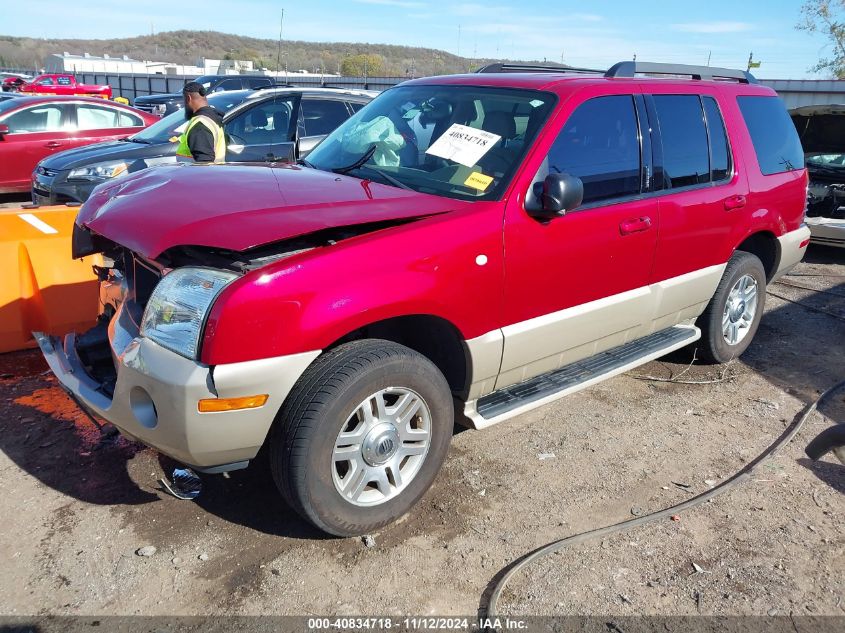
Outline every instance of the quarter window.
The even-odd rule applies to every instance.
[[[548,155],[548,173],[567,173],[580,178],[584,186],[584,204],[639,193],[641,168],[639,135],[633,97],[629,95],[620,95],[594,98],[580,105],[570,117],[556,139]]]
[[[716,182],[728,178],[731,173],[732,162],[723,119],[715,99],[704,96],[703,101],[710,142],[710,161],[711,181]]]
[[[804,168],[804,155],[797,132],[781,100],[776,97],[752,96],[742,96],[737,98],[742,115],[749,131],[762,174],[767,175]]]
[[[683,187],[710,182],[708,139],[700,98],[696,95],[655,95],[654,100],[660,125],[663,152],[664,184],[666,189]]]

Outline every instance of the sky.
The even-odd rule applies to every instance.
[[[763,65],[752,72],[762,78],[817,78],[808,69],[830,52],[824,36],[796,31],[795,24],[800,20],[800,0],[710,0],[706,2],[606,0],[580,1],[548,0],[469,2],[436,2],[428,0],[312,0],[305,2],[258,0],[195,0],[191,2],[118,2],[53,0],[24,2],[5,0],[0,34],[33,37],[92,38],[126,37],[178,29],[212,30],[275,40],[279,35],[281,13],[284,8],[283,38],[311,41],[341,41],[420,46],[441,49],[467,57],[541,59],[583,67],[605,68],[623,59],[698,64],[745,69],[750,52]]]

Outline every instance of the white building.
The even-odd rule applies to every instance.
[[[184,65],[160,61],[143,61],[132,59],[128,55],[116,56],[94,56],[88,53],[76,55],[65,52],[61,54],[52,54],[48,56],[45,65],[45,73],[105,73],[128,74],[157,74],[195,76],[210,74],[262,74],[255,70],[253,61],[239,60],[200,59],[197,65]]]

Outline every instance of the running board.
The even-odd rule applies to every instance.
[[[501,389],[465,405],[465,414],[478,430],[513,417],[630,370],[698,340],[702,334],[697,327],[690,325],[680,325],[671,327],[536,377],[524,382]]]

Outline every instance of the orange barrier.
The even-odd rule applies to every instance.
[[[45,331],[55,335],[61,335],[75,330],[90,328],[95,322],[98,311],[98,283],[91,266],[102,263],[101,256],[96,255],[77,260],[71,259],[71,233],[78,208],[62,206],[32,208],[0,209],[0,353],[36,346],[31,331]]]

